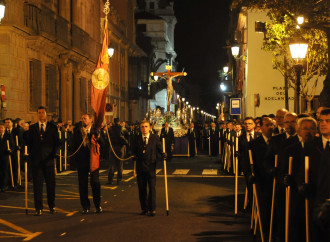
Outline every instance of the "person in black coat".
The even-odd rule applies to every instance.
[[[114,121],[114,125],[109,128],[109,135],[113,150],[110,147],[109,160],[108,181],[109,184],[112,184],[115,170],[117,170],[117,184],[120,184],[122,179],[123,165],[123,161],[120,159],[123,159],[125,155],[126,147],[127,145],[128,147],[128,141],[125,136],[125,133],[122,126],[121,126],[119,122],[119,118],[115,118]]]
[[[145,215],[154,216],[156,215],[156,165],[157,157],[161,157],[166,160],[166,155],[162,151],[162,146],[158,134],[150,134],[150,124],[147,120],[143,120],[140,125],[141,129],[141,134],[137,136],[132,148],[132,151],[135,157],[136,163],[137,182],[138,184],[140,205],[142,210],[141,215]],[[147,190],[147,186],[149,189],[149,195]]]
[[[30,126],[29,130],[24,135],[25,140],[28,147],[32,169],[33,185],[35,207],[37,216],[42,214],[43,204],[42,194],[43,190],[43,180],[45,180],[47,189],[47,199],[49,208],[51,213],[55,213],[55,166],[54,159],[58,150],[60,143],[57,128],[53,123],[47,121],[46,107],[40,106],[37,110],[38,122]]]
[[[10,171],[9,160],[9,156],[11,153],[11,147],[13,147],[13,142],[11,139],[10,135],[9,135],[5,132],[5,128],[4,123],[0,123],[0,191],[3,192],[7,191],[10,180]],[[9,141],[10,150],[8,150],[7,140],[8,141]]]
[[[209,129],[208,134],[210,140],[211,150],[211,155],[215,157],[216,156],[219,154],[219,131],[216,127],[216,125],[213,121],[211,124],[211,128]]]
[[[249,210],[250,206],[251,208],[253,195],[252,184],[249,180],[249,178],[251,174],[251,169],[248,151],[250,142],[257,138],[262,134],[259,133],[254,131],[255,125],[254,121],[252,117],[246,117],[244,120],[245,131],[239,136],[238,141],[238,153],[239,151],[238,158],[238,166],[242,168],[241,169],[243,172],[245,178],[246,184],[246,186],[248,190],[248,203],[247,207]]]
[[[189,143],[189,153],[190,157],[194,157],[196,154],[195,149],[197,149],[196,141],[197,133],[195,128],[194,127],[194,123],[192,123],[191,122],[190,127],[188,130],[187,135]]]
[[[91,141],[93,134],[97,141],[101,146],[102,143],[100,138],[100,134],[96,128],[92,124],[92,117],[88,114],[84,114],[82,117],[82,124],[76,127],[73,133],[73,150],[78,150],[78,152],[73,156],[78,172],[79,191],[80,197],[80,201],[83,209],[81,213],[86,214],[90,212],[90,202],[88,198],[88,176],[90,176],[90,182],[92,190],[93,197],[93,201],[96,209],[96,213],[101,213],[102,209],[100,205],[101,203],[101,187],[99,179],[99,168],[91,172],[90,168],[91,168],[90,160],[91,152]]]
[[[269,140],[271,137],[273,132],[274,126],[272,119],[268,117],[263,117],[260,123],[261,127],[262,135],[257,138],[251,142],[251,147],[252,155],[253,159],[256,189],[260,207],[260,215],[264,234],[265,238],[268,238],[269,228],[269,221],[271,204],[272,194],[272,180],[268,169],[270,161],[266,159],[266,155],[269,148]]]
[[[170,161],[172,157],[172,152],[174,149],[174,133],[172,128],[170,127],[169,126],[168,122],[165,122],[164,126],[161,130],[160,139],[162,143],[162,139],[165,138],[165,148],[167,155],[167,160]]]

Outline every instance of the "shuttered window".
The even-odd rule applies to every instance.
[[[30,110],[32,111],[36,111],[39,106],[42,105],[42,82],[41,61],[35,59],[31,59],[29,64],[30,70]]]

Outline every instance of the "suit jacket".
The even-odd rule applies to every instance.
[[[8,151],[7,139],[9,141],[9,145],[12,151],[13,145],[13,141],[10,135],[6,132],[4,132],[4,134],[2,138],[1,139],[1,134],[0,137],[0,159],[6,158],[7,160],[9,152],[8,154],[7,150]]]
[[[42,165],[49,166],[54,166],[54,162],[53,160],[55,157],[60,145],[60,142],[58,132],[56,125],[48,121],[46,125],[46,129],[44,132],[43,138],[41,138],[39,127],[38,123],[31,125],[28,131],[24,133],[24,139],[28,146],[30,158],[33,166],[38,166]]]
[[[136,168],[137,172],[148,171],[154,171],[156,167],[157,157],[159,157],[162,152],[162,145],[158,135],[156,134],[150,134],[147,146],[146,145],[145,154],[144,151],[144,142],[142,136],[142,135],[137,136],[132,149],[133,153],[136,157]]]
[[[81,146],[79,150],[73,157],[73,159],[77,168],[86,168],[90,167],[90,148],[91,138],[93,134],[97,137],[98,137],[98,133],[96,128],[93,126],[91,127],[90,132],[90,133],[86,135],[88,136],[85,142],[87,143],[82,145],[83,137],[82,130],[82,126],[79,126],[74,129],[73,136],[72,144],[73,148],[73,151],[77,151],[79,147],[81,145]],[[100,145],[103,145],[101,137],[97,140]]]
[[[266,155],[268,151],[270,148],[265,141],[262,135],[259,136],[259,137],[250,142],[251,149],[252,153],[254,168],[254,170],[256,178],[256,182],[257,182],[263,186],[268,184],[270,183],[271,185],[272,180],[269,173],[270,161],[266,159]]]
[[[173,145],[174,143],[174,133],[172,128],[170,127],[169,126],[169,130],[167,134],[164,127],[163,129],[162,127],[160,136],[161,142],[163,137],[164,139],[165,137],[165,144],[166,146]]]
[[[238,158],[239,165],[242,169],[242,172],[243,170],[245,176],[249,176],[251,174],[251,170],[249,157],[248,150],[250,149],[250,145],[251,141],[249,143],[247,140],[247,133],[245,130],[238,138],[238,153],[239,151]],[[254,135],[254,140],[260,136],[261,134],[257,132],[255,132]]]
[[[192,132],[190,128],[189,127],[187,134],[187,135],[189,142],[193,142],[195,141],[197,137],[197,133],[195,127]]]

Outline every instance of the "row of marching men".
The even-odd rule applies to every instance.
[[[259,232],[262,241],[330,241],[330,149],[329,145],[330,137],[330,109],[324,108],[316,119],[308,115],[298,115],[283,109],[279,110],[276,115],[276,125],[271,117],[263,116],[260,121],[260,133],[255,131],[255,121],[251,116],[244,119],[245,132],[238,139],[238,163],[244,174],[247,186],[244,207],[247,211],[251,211],[251,227],[255,235]],[[273,135],[276,128],[284,129],[279,134]]]

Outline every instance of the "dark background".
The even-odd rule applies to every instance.
[[[174,9],[177,20],[175,28],[175,50],[177,54],[178,71],[184,70],[188,75],[183,81],[188,90],[192,87],[198,87],[200,91],[199,97],[193,97],[195,92],[189,91],[189,100],[192,105],[200,107],[210,113],[215,107],[216,103],[222,100],[219,85],[220,84],[218,71],[226,64],[228,60],[226,47],[226,41],[228,38],[229,14],[230,0],[174,0]]]

